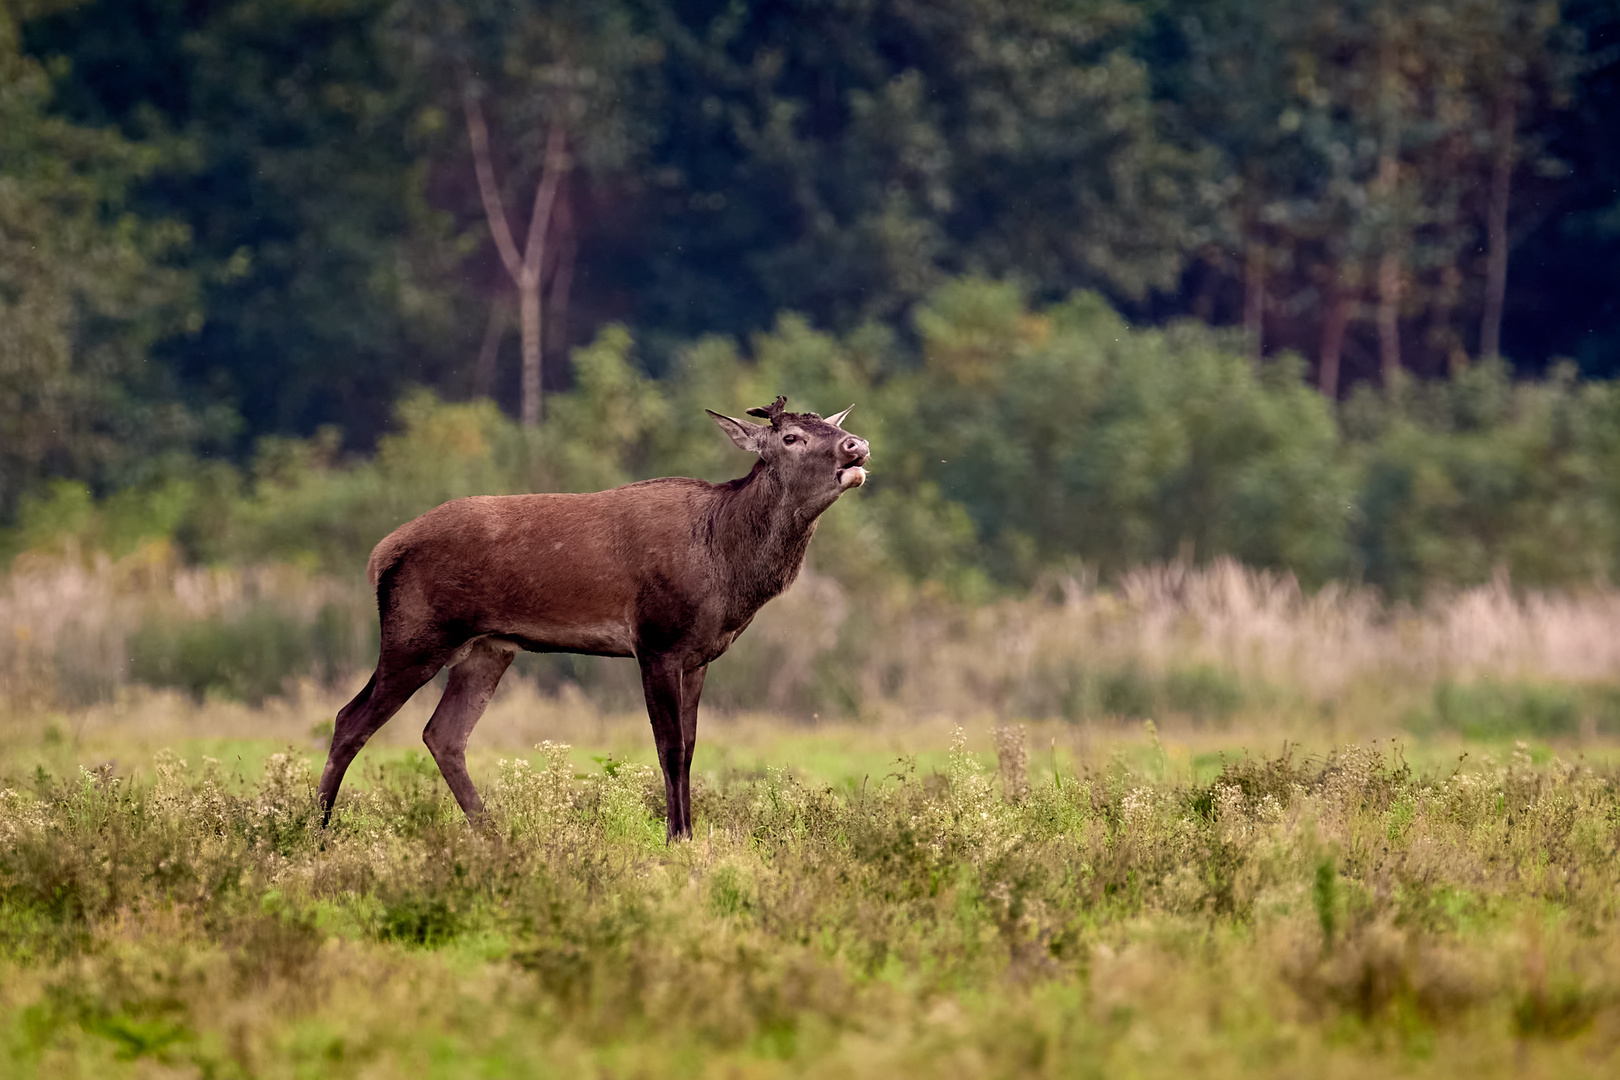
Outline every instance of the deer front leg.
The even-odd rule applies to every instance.
[[[683,757],[678,783],[683,825],[687,837],[693,836],[691,806],[690,773],[697,736],[697,715],[707,669],[707,664],[685,672],[682,677],[681,730]]]
[[[682,673],[678,664],[663,658],[641,658],[643,688],[660,764],[666,783],[667,842],[690,837],[689,823],[685,819],[680,783],[686,753],[682,736]]]

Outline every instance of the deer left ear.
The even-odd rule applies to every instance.
[[[720,428],[739,448],[752,453],[759,453],[763,447],[763,435],[770,429],[765,426],[751,424],[705,409],[708,414]]]
[[[853,404],[842,411],[826,418],[826,422],[836,427],[841,427],[843,421],[854,407]]]

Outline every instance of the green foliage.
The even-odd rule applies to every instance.
[[[1349,452],[1361,477],[1354,542],[1366,578],[1399,595],[1414,595],[1430,584],[1480,582],[1501,571],[1527,586],[1599,580],[1613,573],[1620,550],[1620,509],[1613,478],[1620,442],[1620,400],[1610,385],[1579,385],[1563,369],[1544,383],[1515,384],[1501,364],[1481,364],[1448,383],[1403,383],[1387,398],[1362,391],[1346,410],[1346,429],[1352,442]]]
[[[1188,325],[1165,331],[1131,329],[1095,296],[1082,296],[1041,313],[1030,313],[1007,286],[962,282],[941,292],[918,316],[927,365],[908,385],[916,412],[895,420],[901,476],[932,480],[967,508],[983,537],[1001,551],[999,575],[1028,580],[1041,567],[1076,555],[1108,571],[1150,560],[1230,554],[1252,564],[1289,567],[1308,580],[1324,580],[1344,564],[1342,519],[1350,490],[1330,409],[1283,367],[1260,376],[1215,335]]]
[[[1496,161],[1556,211],[1561,160],[1578,167],[1586,235],[1605,237],[1612,171],[1601,106],[1613,80],[1612,17],[1590,4],[1492,0],[1400,10],[1368,0],[1145,5],[1104,0],[759,5],[604,3],[576,11],[535,3],[52,0],[8,8],[0,29],[0,503],[7,553],[63,546],[122,555],[159,536],[197,562],[269,558],[351,570],[394,524],[459,493],[597,488],[658,473],[732,476],[740,461],[706,426],[701,407],[740,411],[782,391],[825,412],[856,400],[855,424],[879,448],[871,485],[827,522],[817,557],[851,583],[934,582],[961,598],[1072,572],[1226,555],[1317,583],[1348,577],[1403,598],[1500,574],[1533,587],[1600,580],[1620,572],[1620,411],[1613,387],[1553,377],[1516,385],[1500,364],[1465,365],[1483,285],[1465,254],[1477,247]],[[493,258],[461,109],[468,95],[484,103],[505,212],[521,236],[549,130],[567,130],[570,158],[543,277],[550,412],[539,432],[519,433],[492,407],[441,404],[473,390],[510,398],[501,334],[507,282]],[[1386,261],[1407,284],[1395,317],[1415,369],[1456,378],[1358,390],[1339,423],[1286,346],[1319,357],[1321,310],[1333,294],[1352,302],[1346,360],[1371,353],[1366,323]],[[1251,363],[1252,344],[1172,316],[1237,322],[1250,254],[1263,286],[1267,359]],[[1504,144],[1496,124],[1510,106],[1519,137]],[[1540,275],[1514,274],[1514,289],[1541,296]],[[186,453],[235,449],[232,465]],[[253,441],[229,448],[236,415]],[[1108,303],[1159,324],[1132,327]]]
[[[1039,717],[1060,717],[1071,722],[1113,720],[1144,720],[1175,715],[1201,722],[1224,721],[1248,702],[1249,693],[1231,673],[1206,665],[1174,667],[1163,673],[1153,673],[1133,661],[1114,666],[1089,665],[1070,658],[1056,663],[1040,666],[1009,688],[1009,697],[1018,713]]]
[[[1322,934],[1324,951],[1331,951],[1338,926],[1337,869],[1335,860],[1326,857],[1317,866],[1313,877],[1311,895],[1319,926]]]
[[[1165,110],[1182,139],[1208,153],[1209,242],[1202,252],[1200,308],[1208,318],[1222,282],[1245,293],[1243,319],[1270,350],[1289,347],[1327,354],[1331,310],[1346,316],[1338,331],[1362,348],[1341,353],[1350,378],[1388,382],[1387,365],[1443,376],[1475,354],[1496,351],[1493,334],[1480,326],[1489,290],[1473,260],[1497,214],[1520,217],[1524,191],[1566,171],[1535,132],[1555,129],[1588,44],[1563,18],[1576,5],[1524,0],[1461,0],[1443,5],[1393,5],[1380,0],[1271,0],[1265,3],[1173,1],[1150,8],[1159,28],[1154,52]],[[1368,314],[1388,298],[1383,314],[1400,325],[1399,343]],[[1249,303],[1256,288],[1285,301],[1270,313]],[[1336,351],[1325,390],[1336,396],[1342,383]],[[1400,296],[1390,294],[1389,273],[1399,274]],[[1539,291],[1545,285],[1521,280],[1516,287]],[[1559,150],[1585,156],[1570,139]]]
[[[446,151],[449,137],[422,106],[423,89],[393,62],[385,45],[388,0],[335,0],[319,3],[236,0],[199,7],[170,0],[96,1],[69,4],[27,25],[31,53],[53,58],[62,111],[87,125],[116,125],[148,158],[134,201],[143,218],[180,222],[190,243],[173,257],[198,293],[202,315],[184,336],[169,334],[161,345],[190,394],[243,418],[253,436],[309,432],[339,421],[371,445],[399,393],[414,379],[446,380],[454,347],[483,320],[464,304],[459,266],[464,247],[428,193],[430,153]]]
[[[653,322],[680,333],[758,328],[787,308],[843,330],[870,319],[896,321],[956,268],[1025,276],[1049,296],[1087,286],[1134,298],[1173,284],[1197,233],[1196,156],[1162,138],[1145,64],[1131,53],[1142,25],[1140,6],[1105,0],[1024,0],[987,7],[969,0],[944,0],[924,8],[884,1],[835,7],[800,2],[777,6],[655,3],[652,26],[667,52],[654,93],[656,128],[647,163],[659,196],[644,212],[652,263],[645,295]]]
[[[1587,730],[1606,734],[1620,731],[1620,695],[1613,687],[1595,686],[1581,687],[1533,682],[1484,680],[1466,681],[1445,680],[1436,685],[1431,709],[1409,715],[1406,726],[1416,734],[1431,734],[1438,731],[1454,732],[1470,739],[1488,740],[1569,738]]]
[[[1324,317],[1336,295],[1350,301],[1346,378],[1368,379],[1380,265],[1392,259],[1404,284],[1398,319],[1409,367],[1436,376],[1474,353],[1485,286],[1474,254],[1488,230],[1497,161],[1510,165],[1510,234],[1533,233],[1536,273],[1514,273],[1507,331],[1528,371],[1566,352],[1594,372],[1612,368],[1615,162],[1607,134],[1616,75],[1613,5],[1592,0],[1467,0],[1402,9],[1382,1],[1052,0],[748,4],[615,0],[580,6],[483,0],[30,0],[7,7],[3,170],[14,196],[0,213],[6,267],[37,301],[10,314],[32,344],[15,357],[17,488],[64,473],[105,486],[146,479],[121,467],[158,449],[227,442],[235,413],[249,438],[303,436],[340,422],[349,448],[372,447],[406,387],[421,382],[448,399],[487,391],[512,404],[511,281],[494,252],[469,149],[464,100],[482,102],[504,214],[523,238],[549,131],[565,130],[570,153],[541,274],[549,391],[568,386],[568,351],[609,320],[631,316],[649,368],[662,376],[684,343],[707,333],[754,334],[793,312],[842,334],[873,323],[902,338],[916,309],[955,274],[1018,278],[1044,303],[1086,288],[1158,323],[1186,313],[1220,325],[1242,321],[1251,269],[1273,302],[1258,305],[1267,350],[1322,354]],[[1511,106],[1517,137],[1496,131]]]
[[[797,405],[829,412],[855,402],[850,425],[875,446],[871,482],[825,517],[811,555],[816,567],[864,591],[931,581],[958,598],[985,600],[997,586],[1025,587],[1084,565],[1108,575],[1150,562],[1235,560],[1291,572],[1308,586],[1356,576],[1402,599],[1438,586],[1468,586],[1500,577],[1538,588],[1602,581],[1620,565],[1620,393],[1607,384],[1578,384],[1564,368],[1542,383],[1513,382],[1503,364],[1477,364],[1449,382],[1401,381],[1390,394],[1361,390],[1338,417],[1286,357],[1256,367],[1219,334],[1191,324],[1138,330],[1090,293],[1032,311],[1015,285],[963,278],[943,287],[917,315],[922,363],[909,367],[896,339],[869,329],[836,338],[790,316],[751,340],[746,358],[735,342],[711,337],[684,348],[663,380],[646,376],[628,330],[611,325],[577,355],[575,388],[551,396],[545,424],[525,431],[487,402],[446,403],[421,390],[399,401],[395,427],[369,459],[346,457],[333,429],[307,440],[263,439],[246,477],[219,462],[175,462],[163,473],[97,501],[84,485],[64,480],[24,498],[5,549],[125,555],[158,538],[199,562],[281,560],[320,570],[357,571],[378,539],[409,518],[455,496],[541,490],[595,490],[655,475],[694,475],[718,481],[741,474],[750,463],[712,428],[705,407],[736,415],[787,390]]]
[[[158,165],[157,153],[105,129],[76,125],[53,113],[51,71],[20,51],[17,13],[0,10],[0,520],[10,522],[22,495],[44,478],[66,476],[103,485],[125,485],[152,471],[154,459],[186,449],[205,432],[203,424],[176,400],[164,365],[149,363],[151,346],[161,337],[197,328],[191,280],[166,264],[190,239],[178,222],[145,218],[133,212],[131,190]]]
[[[343,677],[366,659],[358,653],[348,610],[335,604],[322,607],[311,624],[279,610],[272,604],[259,603],[232,618],[216,617],[177,621],[174,616],[149,617],[130,639],[129,675],[132,680],[152,686],[182,689],[201,702],[211,692],[255,705],[282,693],[289,680],[313,674],[331,683]]]

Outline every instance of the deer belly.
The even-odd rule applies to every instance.
[[[565,652],[609,656],[634,656],[634,637],[628,624],[622,620],[560,617],[546,620],[543,624],[528,624],[513,627],[498,635],[528,651],[539,652]]]

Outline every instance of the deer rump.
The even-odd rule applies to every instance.
[[[479,820],[484,806],[464,764],[467,740],[517,651],[567,652],[637,659],[666,788],[670,839],[691,834],[689,777],[706,666],[726,650],[766,601],[785,590],[797,575],[818,516],[846,489],[864,483],[868,444],[837,427],[849,410],[825,421],[814,414],[786,414],[780,397],[773,410],[750,410],[771,420],[769,427],[711,414],[736,444],[761,455],[749,475],[720,485],[680,477],[650,480],[598,493],[479,496],[449,502],[400,527],[376,546],[368,565],[382,625],[377,669],[363,690],[339,712],[319,791],[326,823],[347,767],[369,738],[442,668],[450,667],[449,683],[422,736],[467,818]]]

